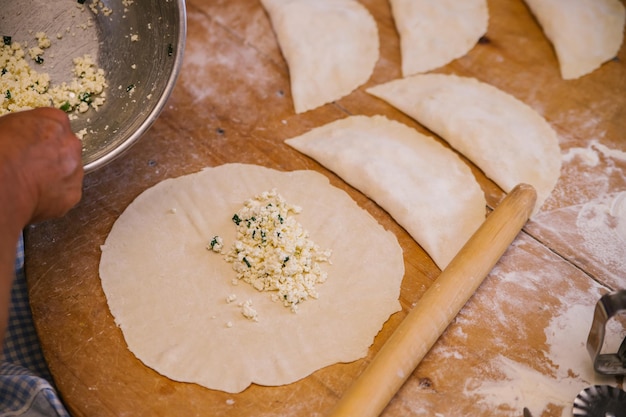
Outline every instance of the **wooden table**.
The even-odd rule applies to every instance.
[[[363,0],[379,25],[382,55],[369,82],[344,99],[300,115],[294,115],[287,68],[261,3],[247,0],[189,0],[187,53],[176,88],[157,122],[128,153],[85,178],[83,201],[64,218],[33,226],[27,232],[27,274],[34,318],[47,359],[63,399],[74,416],[325,416],[440,272],[422,249],[380,207],[312,160],[284,145],[283,140],[350,114],[382,114],[430,134],[416,122],[364,92],[364,88],[400,77],[399,44],[387,0]],[[139,193],[162,180],[228,162],[253,163],[281,170],[310,169],[321,172],[396,235],[404,251],[406,273],[400,293],[404,311],[393,315],[377,337],[366,359],[327,367],[298,382],[280,387],[253,386],[236,396],[194,385],[174,382],[143,366],[127,349],[107,307],[98,276],[99,250],[116,218]],[[535,108],[558,132],[563,160],[562,177],[542,213],[529,223],[479,289],[384,412],[383,416],[520,416],[525,405],[536,416],[571,415],[572,400],[580,390],[598,381],[621,385],[621,381],[595,377],[585,345],[594,306],[601,294],[626,286],[626,236],[616,233],[626,220],[609,215],[611,204],[626,187],[626,49],[623,45],[618,57],[593,73],[575,81],[562,81],[553,50],[522,0],[489,0],[490,19],[487,37],[468,54],[438,71],[475,77],[508,92]],[[492,207],[504,196],[478,169],[474,171]],[[619,341],[625,332],[615,324]]]

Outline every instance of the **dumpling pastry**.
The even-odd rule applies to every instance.
[[[488,10],[486,0],[390,0],[394,20],[400,36],[402,67],[402,75],[406,76],[429,71],[442,66],[468,53],[486,32],[488,23]]]
[[[226,164],[176,178],[167,179],[144,191],[127,207],[114,224],[102,248],[99,272],[109,308],[130,350],[146,365],[172,380],[192,383],[231,393],[241,392],[252,383],[268,386],[289,384],[307,376],[319,369],[340,362],[350,362],[366,356],[376,335],[391,315],[401,309],[399,298],[404,269],[402,250],[394,234],[386,230],[368,213],[357,205],[346,192],[330,185],[325,175],[312,171],[282,172],[260,166],[243,164]],[[237,231],[232,219],[247,199],[274,188],[289,202],[302,208],[297,220],[321,248],[332,250],[331,263],[323,266],[329,278],[316,288],[319,298],[303,301],[295,314],[271,296],[242,281],[236,286],[237,274],[220,253],[206,249],[213,236],[223,237],[224,251],[236,242]],[[250,320],[245,304],[257,311],[258,321]],[[281,240],[287,245],[294,244],[287,239]]]
[[[623,33],[626,16],[624,5],[618,0],[525,0],[530,9],[537,19],[547,37],[553,45],[559,62],[562,79],[575,79],[590,73],[607,61],[616,56],[623,41]]]
[[[296,113],[302,113],[346,96],[369,79],[379,56],[379,45],[378,30],[374,19],[364,6],[354,0],[262,0],[263,5],[269,15],[283,55],[287,62],[291,81],[291,89]]]
[[[367,92],[386,101],[437,134],[470,160],[507,193],[520,183],[531,184],[537,191],[536,213],[553,190],[560,176],[561,158],[557,135],[545,119],[530,107],[512,96],[490,85],[471,78],[440,74],[423,74],[393,81],[370,88]]]
[[[467,165],[452,151],[434,140],[405,125],[380,116],[351,116],[311,130],[298,137],[286,140],[287,144],[316,160],[373,200],[390,214],[422,247],[441,269],[445,268],[469,238],[484,221],[486,210],[484,194]]]

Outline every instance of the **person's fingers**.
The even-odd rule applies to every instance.
[[[69,176],[78,170],[82,171],[82,143],[72,131],[69,123],[69,119],[63,113],[64,119],[60,121],[61,132],[59,132],[57,137],[60,141],[59,158],[59,165],[63,173]]]
[[[58,124],[54,132],[54,139],[51,144],[58,147],[56,165],[49,168],[57,171],[58,180],[57,187],[42,191],[44,201],[50,203],[34,216],[34,221],[51,217],[59,217],[64,215],[79,202],[82,196],[82,182],[84,175],[82,163],[82,143],[71,130],[69,120],[65,114],[59,111],[50,111],[56,109],[46,109],[47,116],[54,122]]]
[[[41,108],[13,114],[9,120],[10,132],[5,139],[5,145],[13,147],[11,158],[19,192],[16,198],[21,201],[30,222],[35,222],[63,215],[79,202],[82,196],[82,182],[84,174],[82,163],[82,143],[72,131],[68,116],[60,110],[51,108]]]

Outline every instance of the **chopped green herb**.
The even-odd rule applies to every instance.
[[[251,266],[250,262],[245,258],[247,257],[243,257],[243,259],[242,259],[245,264],[246,264],[249,269]]]
[[[60,106],[60,109],[65,112],[70,112],[72,109],[72,107],[69,102],[66,101],[63,105]]]
[[[281,224],[283,224],[284,220],[284,219],[279,213],[278,216],[277,216],[280,223]]]
[[[6,68],[2,68],[1,73],[1,75],[5,75],[8,71]]]
[[[80,4],[84,4],[86,0],[78,0],[76,1]]]
[[[130,84],[126,89],[127,92],[129,92],[135,88],[135,85],[134,84]]]
[[[210,246],[213,250],[214,246],[219,244],[218,240],[218,236],[214,236],[216,237],[213,237],[210,243]]]
[[[93,94],[89,92],[82,92],[84,93],[80,93],[78,97],[80,101],[90,104],[92,101],[92,96]]]
[[[6,90],[5,97],[6,99],[10,100],[12,97],[11,92],[10,90]]]
[[[44,58],[39,55],[35,57],[34,61],[38,64],[43,64],[44,60]]]
[[[241,222],[242,221],[236,213],[232,218],[232,221],[238,226]]]
[[[172,56],[174,51],[173,45],[170,42],[168,45],[167,52],[168,56]]]
[[[4,45],[8,45],[7,46],[11,45],[12,41],[12,37],[10,36],[3,36],[3,41]]]
[[[285,267],[287,262],[289,261],[290,257],[288,256],[287,255],[283,261],[282,265],[283,269]]]

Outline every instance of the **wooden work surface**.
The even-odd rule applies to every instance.
[[[26,233],[29,292],[36,326],[55,381],[70,411],[75,417],[146,416],[325,416],[440,272],[422,249],[380,207],[312,160],[286,146],[282,140],[351,114],[382,114],[433,135],[411,119],[364,92],[364,88],[400,77],[399,44],[387,0],[362,0],[378,23],[381,43],[381,57],[368,84],[339,101],[297,116],[293,110],[287,69],[266,14],[257,0],[188,0],[188,42],[183,67],[175,89],[159,119],[136,145],[120,158],[86,177],[82,202],[64,218],[31,227]],[[143,365],[128,350],[107,306],[98,275],[100,247],[117,218],[137,195],[158,182],[226,162],[252,163],[281,170],[312,169],[324,174],[397,236],[404,251],[406,273],[400,293],[404,311],[393,315],[377,337],[366,359],[327,367],[298,382],[282,387],[253,386],[235,395],[171,381]],[[490,18],[487,37],[466,56],[437,71],[475,77],[520,98],[544,116],[558,133],[563,159],[562,177],[542,212],[528,224],[476,293],[382,414],[387,417],[414,416],[520,416],[525,405],[536,416],[571,415],[571,405],[578,391],[596,382],[621,383],[613,379],[597,379],[584,346],[595,303],[605,291],[626,287],[626,242],[622,241],[626,218],[615,216],[619,193],[626,190],[626,51],[624,44],[617,58],[580,80],[562,81],[552,48],[522,0],[489,0]],[[504,194],[479,171],[474,170],[492,208]]]

